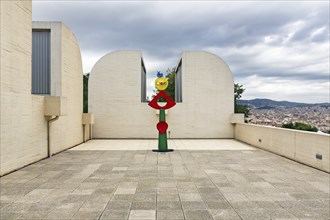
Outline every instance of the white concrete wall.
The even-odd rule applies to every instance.
[[[51,96],[62,96],[66,98],[67,102],[67,114],[64,116],[60,116],[59,120],[52,122],[50,131],[51,139],[51,145],[52,153],[58,152],[83,142],[83,128],[82,124],[83,102],[83,73],[80,49],[75,36],[67,26],[61,22],[33,22],[32,27],[40,29],[51,29],[51,76]]]
[[[0,145],[1,153],[1,168],[0,175],[40,159],[44,158],[47,154],[47,142],[45,129],[46,125],[43,114],[43,96],[31,96],[31,67],[32,39],[31,14],[32,6],[31,1],[0,1],[1,21],[1,79],[1,115],[0,113],[1,131]]]
[[[47,122],[44,116],[44,96],[31,95],[31,72],[32,38],[32,18],[31,14],[32,6],[31,1],[0,1],[1,23],[1,61],[0,76],[1,88],[0,92],[1,100],[1,109],[0,120],[1,124],[0,152],[1,166],[0,175],[3,175],[14,170],[41,159],[47,157]],[[61,35],[65,37],[58,46],[63,49],[59,55],[60,59],[56,62],[52,62],[52,67],[57,66],[61,80],[57,87],[61,89],[61,95],[65,95],[68,100],[68,115],[58,121],[54,122],[54,126],[51,140],[54,153],[82,142],[82,127],[81,123],[82,107],[82,79],[81,62],[79,48],[74,38],[72,33],[67,30],[62,30]],[[54,88],[52,84],[52,95]],[[60,70],[57,65],[61,66]]]
[[[156,128],[157,118],[154,110],[149,107],[147,103],[141,103],[141,64],[142,54],[138,51],[117,51],[108,54],[101,58],[94,66],[89,77],[89,112],[93,113],[95,117],[95,123],[93,126],[93,138],[145,138],[156,137]]]
[[[95,115],[95,123],[93,126],[93,138],[158,138],[158,133],[156,126],[159,116],[155,114],[155,110],[148,106],[147,103],[141,103],[141,64],[142,54],[138,51],[118,51],[107,54],[96,63],[91,72],[89,80],[89,111]],[[205,52],[184,52],[182,56],[183,103],[179,103],[168,111],[167,118],[171,138],[233,138],[233,126],[230,122],[230,117],[234,110],[234,89],[232,75],[227,65],[218,57],[212,54]]]
[[[171,137],[176,138],[233,138],[233,126],[230,122],[231,114],[234,114],[234,84],[231,72],[229,68],[223,60],[216,55],[206,52],[187,51],[182,53],[182,103],[179,103],[169,111],[168,118],[171,133]]]
[[[271,127],[248,124],[236,124],[235,129],[235,139],[275,153],[322,170],[330,172],[329,164],[330,166],[330,135],[311,132],[302,131],[286,129]],[[322,154],[322,160],[316,159],[316,153]]]

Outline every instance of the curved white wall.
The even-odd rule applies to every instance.
[[[158,117],[153,109],[145,103],[141,103],[141,64],[142,54],[138,51],[117,51],[108,54],[103,57],[96,63],[91,72],[89,80],[89,111],[95,115],[95,123],[93,126],[93,138],[157,138],[158,134],[156,128]],[[223,60],[213,54],[206,52],[183,52],[182,57],[182,83],[183,102],[179,103],[168,111],[167,119],[171,138],[233,138],[233,126],[230,122],[230,116],[234,111],[234,84],[230,70]]]
[[[44,158],[47,157],[47,121],[44,115],[44,96],[31,94],[31,82],[32,34],[32,28],[40,28],[51,29],[52,48],[51,73],[52,77],[51,96],[61,96],[66,97],[67,103],[67,114],[51,124],[50,140],[53,153],[69,148],[82,142],[83,137],[82,124],[82,106],[83,98],[82,65],[79,47],[73,33],[63,24],[59,22],[37,22],[32,24],[32,5],[31,1],[1,1],[0,6],[1,14],[1,66],[1,88],[0,92],[1,100],[1,109],[0,120],[1,124],[0,153],[0,159],[1,165],[0,175],[2,175]]]
[[[215,55],[207,52],[200,52],[188,51],[182,53],[182,103],[178,103],[169,114],[171,137],[176,138],[233,138],[233,126],[230,122],[230,116],[234,111],[234,83],[230,69],[222,59]]]

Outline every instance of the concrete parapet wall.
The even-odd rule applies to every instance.
[[[248,124],[240,124],[235,125],[235,139],[239,140],[259,148],[267,150],[277,154],[302,163],[319,169],[328,172],[330,172],[329,164],[330,165],[329,153],[330,145],[330,135],[310,132],[263,126]],[[322,154],[322,160],[316,158],[316,154]]]

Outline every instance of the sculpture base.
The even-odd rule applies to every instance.
[[[161,151],[157,149],[151,151],[156,152],[171,152],[175,150],[173,149],[168,149],[165,151]]]

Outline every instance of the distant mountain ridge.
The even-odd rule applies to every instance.
[[[329,108],[330,107],[330,103],[317,103],[313,104],[305,103],[292,102],[286,101],[276,101],[269,99],[254,99],[250,100],[237,100],[237,104],[246,105],[247,105],[253,108],[264,109],[269,109],[283,107],[291,108],[294,107],[315,107],[313,106],[325,107]]]

